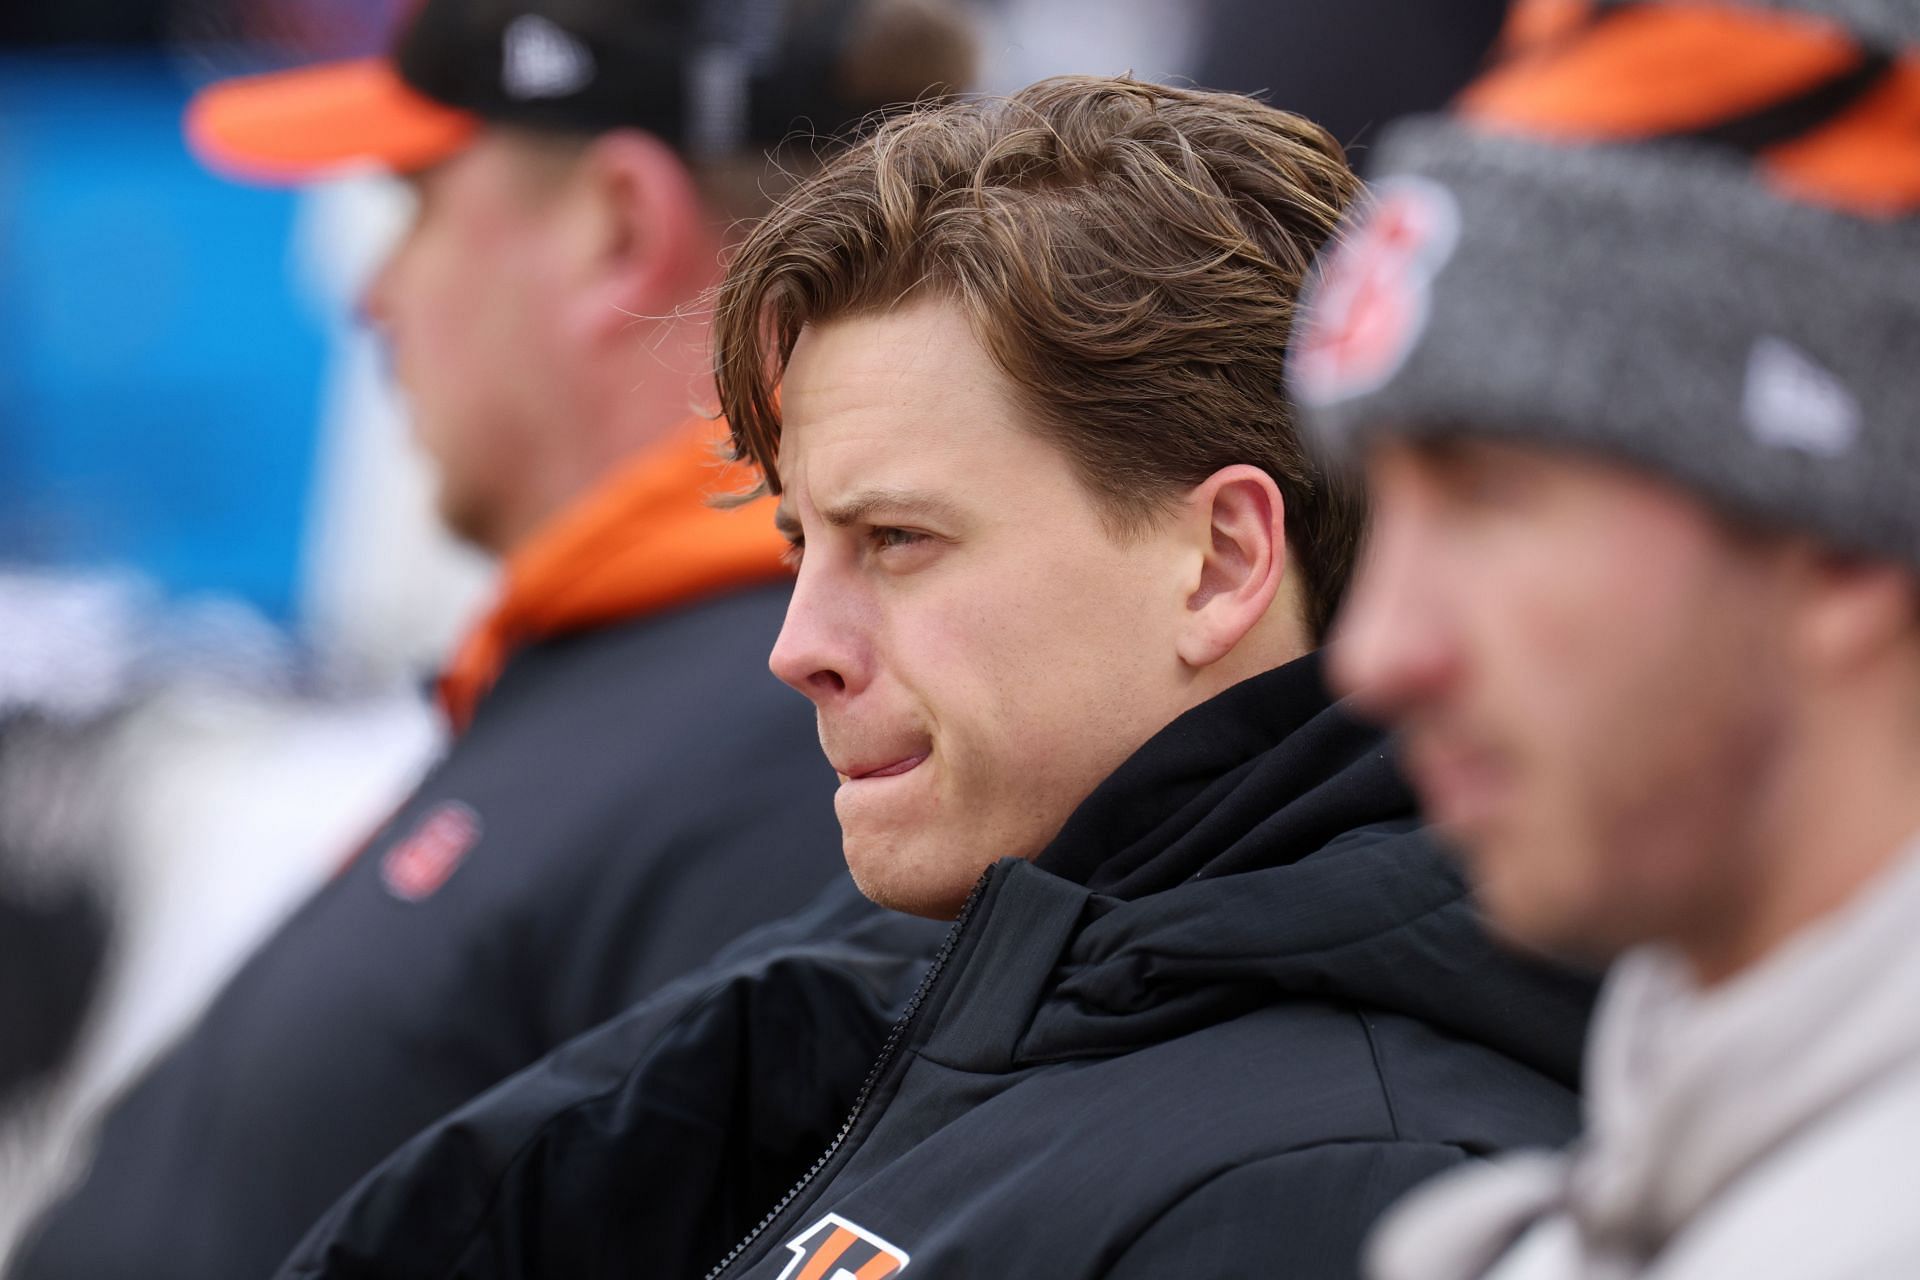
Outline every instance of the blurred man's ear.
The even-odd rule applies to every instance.
[[[1841,555],[1810,547],[1802,552],[1808,559],[1809,588],[1799,630],[1802,657],[1818,670],[1839,673],[1879,660],[1897,647],[1913,648],[1920,639],[1920,585],[1909,570],[1889,562]]]
[[[605,332],[630,337],[635,320],[663,318],[683,306],[718,272],[718,255],[692,174],[673,149],[654,135],[625,128],[596,137],[583,155],[579,174],[584,202],[587,303],[604,320]]]
[[[1197,571],[1185,602],[1187,614],[1181,627],[1178,648],[1181,661],[1196,669],[1210,666],[1226,657],[1268,616],[1285,574],[1284,501],[1274,481],[1264,470],[1248,465],[1233,465],[1215,473],[1186,495],[1181,521],[1194,552]]]

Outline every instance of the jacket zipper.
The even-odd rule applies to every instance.
[[[942,972],[995,870],[990,867],[976,882],[917,989],[890,1030],[857,1095],[850,1112],[824,1152],[741,1241],[707,1273],[705,1280],[717,1280],[742,1258],[801,1195],[837,1155],[861,1118],[872,1094],[895,1057],[909,1027]]]

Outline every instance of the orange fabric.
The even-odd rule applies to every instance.
[[[1909,56],[1900,60],[1883,84],[1822,130],[1766,152],[1763,163],[1785,193],[1869,216],[1888,217],[1920,211],[1920,58]]]
[[[1507,15],[1499,40],[1499,48],[1502,53],[1520,53],[1565,38],[1585,25],[1594,14],[1594,0],[1515,0]]]
[[[1785,100],[1859,64],[1860,50],[1840,27],[1802,15],[1748,10],[1703,3],[1677,3],[1609,12],[1578,38],[1557,41],[1494,68],[1459,98],[1459,113],[1476,124],[1544,137],[1583,141],[1627,140],[1710,126]]]
[[[882,1280],[899,1269],[899,1263],[897,1259],[883,1252],[874,1256],[854,1274],[854,1280]]]
[[[856,1239],[855,1235],[843,1227],[835,1227],[834,1231],[801,1272],[796,1280],[821,1280],[838,1261]]]
[[[1842,28],[1806,15],[1735,8],[1703,0],[1613,11],[1594,10],[1586,0],[1521,0],[1511,14],[1505,39],[1512,56],[1463,92],[1457,108],[1464,119],[1485,128],[1565,141],[1626,141],[1706,128],[1776,105],[1861,65],[1863,50]],[[1909,52],[1896,61],[1886,80],[1820,129],[1759,153],[1757,166],[1783,195],[1865,216],[1890,217],[1920,211],[1920,53]]]
[[[426,168],[464,147],[480,124],[476,117],[425,98],[406,85],[386,58],[368,58],[223,81],[200,92],[189,104],[184,125],[190,146],[209,168],[243,180],[272,184],[303,182],[356,162],[370,162],[400,173]]]
[[[722,590],[786,576],[786,543],[773,527],[770,497],[727,511],[710,506],[712,496],[749,489],[754,478],[745,467],[717,462],[716,448],[724,433],[714,424],[702,421],[636,458],[550,522],[506,560],[498,603],[461,644],[440,683],[441,701],[456,732],[470,724],[474,709],[516,650],[529,643],[684,603]]]

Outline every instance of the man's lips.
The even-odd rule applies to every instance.
[[[923,751],[915,754],[880,763],[864,763],[836,769],[842,776],[850,781],[884,778],[902,775],[914,769],[927,758],[928,753]]]
[[[1429,820],[1445,826],[1465,828],[1484,823],[1509,802],[1512,778],[1503,757],[1495,752],[1456,741],[1443,742],[1433,738],[1412,740],[1405,761]]]

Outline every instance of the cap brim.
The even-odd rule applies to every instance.
[[[387,58],[370,58],[216,82],[195,96],[186,110],[185,129],[189,145],[205,164],[223,174],[254,182],[286,184],[316,179],[356,166],[375,165],[402,173],[420,170],[450,156],[468,142],[479,125],[478,117],[433,101],[404,84]]]

